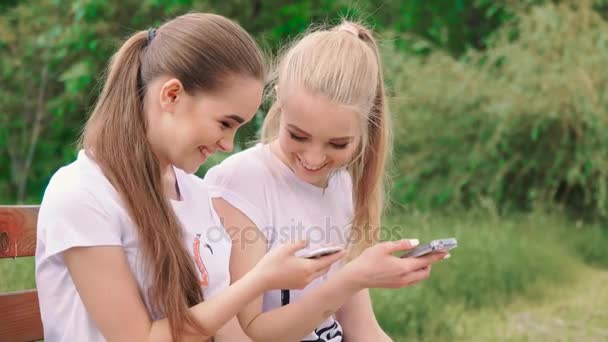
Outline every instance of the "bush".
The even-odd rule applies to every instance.
[[[485,201],[495,204],[500,209],[531,209],[541,204],[556,203],[578,214],[599,217],[606,217],[608,189],[606,178],[608,170],[608,121],[605,116],[608,105],[608,74],[604,71],[608,55],[608,24],[585,1],[576,5],[550,4],[533,8],[510,25],[503,26],[489,43],[486,52],[470,52],[458,60],[437,51],[426,58],[405,58],[389,51],[386,65],[392,88],[397,90],[392,102],[392,110],[396,118],[396,173],[400,175],[394,185],[394,199],[401,203],[414,205],[421,208],[438,207],[454,204],[468,206]]]

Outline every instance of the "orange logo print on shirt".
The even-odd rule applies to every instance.
[[[209,281],[209,276],[206,268],[201,258],[200,253],[200,240],[201,234],[196,234],[196,236],[193,245],[193,253],[195,262],[201,274],[200,285],[207,288]],[[206,245],[210,250],[212,254],[214,254],[210,246],[207,243]]]

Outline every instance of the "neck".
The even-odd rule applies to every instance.
[[[161,181],[164,195],[173,200],[181,200],[181,196],[176,177],[176,175],[172,166],[173,165],[167,165],[163,168],[161,168]]]

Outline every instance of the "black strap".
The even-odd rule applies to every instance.
[[[288,305],[290,302],[290,290],[281,290],[281,302],[282,306]]]

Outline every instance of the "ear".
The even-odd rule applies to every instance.
[[[184,89],[183,84],[179,80],[175,78],[171,78],[162,85],[160,91],[160,105],[163,111],[166,112],[173,113],[176,105],[181,99],[184,94]]]

